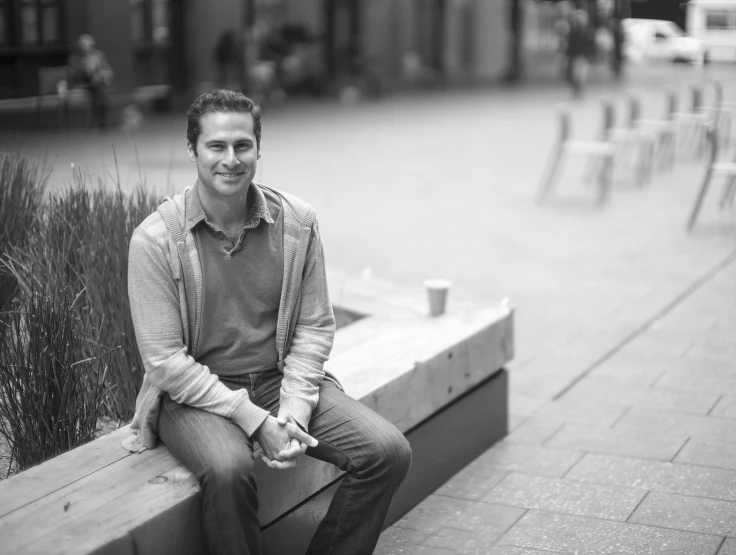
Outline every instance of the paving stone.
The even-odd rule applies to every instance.
[[[487,555],[568,555],[558,551],[554,552],[510,546],[496,546],[489,550]]]
[[[609,427],[616,423],[629,409],[623,406],[608,403],[591,401],[581,402],[577,400],[568,401],[564,398],[558,401],[550,403],[537,412],[534,416],[549,423],[576,423]]]
[[[434,492],[434,494],[472,500],[480,500],[485,495],[509,473],[504,470],[500,470],[476,460],[470,463]]]
[[[662,374],[655,384],[656,387],[681,390],[691,392],[708,392],[718,394],[736,394],[736,366],[713,361],[705,363],[700,359],[682,359],[694,362],[684,367],[673,368]]]
[[[680,357],[673,357],[647,356],[636,353],[627,353],[620,351],[594,368],[589,375],[591,376],[603,377],[626,384],[630,384],[636,386],[647,387],[653,384],[662,376],[669,366],[667,361],[677,361]]]
[[[669,436],[657,434],[647,434],[632,430],[623,430],[570,424],[566,424],[543,445],[560,449],[573,449],[581,451],[648,459],[671,461],[687,440],[687,436],[674,434]]]
[[[541,418],[532,417],[519,426],[504,438],[508,442],[532,444],[540,445],[548,440],[553,436],[565,425],[560,423],[547,423]]]
[[[612,521],[540,511],[528,511],[499,541],[497,545],[511,545],[579,555],[714,555],[722,541],[721,537]]]
[[[654,492],[650,492],[630,518],[629,522],[721,536],[736,536],[736,503],[734,502]]]
[[[495,487],[484,497],[482,501],[531,509],[536,509],[625,521],[647,493],[639,489],[595,485],[566,479],[560,479],[514,474],[510,474]]]
[[[382,532],[374,553],[378,555],[406,554],[411,552],[410,549],[419,546],[429,535],[429,533],[417,530],[402,528],[392,526]]]
[[[614,425],[615,430],[631,430],[644,433],[672,436],[681,436],[685,435],[692,438],[736,442],[736,421],[732,420],[702,416],[696,416],[668,413],[659,413],[645,410],[633,409]]]
[[[714,417],[736,419],[736,399],[730,396],[723,396],[710,413],[710,416]],[[735,361],[736,357],[734,357]]]
[[[545,397],[538,397],[511,392],[509,394],[509,412],[518,416],[529,417],[539,410],[542,406],[549,402],[549,399]]]
[[[518,508],[434,495],[430,495],[395,524],[399,527],[412,529],[434,534],[443,529],[449,528],[471,532],[482,531],[485,537],[497,539],[523,514],[524,510]]]
[[[653,410],[658,409],[669,411],[705,415],[716,405],[720,395],[713,393],[692,393],[680,391],[639,387],[598,376],[590,376],[577,384],[563,396],[565,401],[585,403],[594,400],[615,404],[634,406],[642,406]]]
[[[674,493],[725,500],[736,501],[736,471],[672,463],[659,462],[628,458],[588,454],[567,474],[565,478],[599,484],[639,488],[668,493]]]
[[[445,528],[432,535],[424,541],[424,545],[437,548],[446,549],[462,555],[487,555],[491,550],[493,545],[498,539],[500,535],[497,531],[481,528],[472,531],[460,530],[452,528]]]
[[[685,464],[689,464],[727,469],[736,470],[736,443],[690,440],[680,452],[675,456],[674,462]]]
[[[500,470],[524,474],[539,475],[553,477],[560,477],[573,467],[578,460],[582,457],[582,453],[572,451],[546,448],[541,446],[516,443],[502,440],[489,449],[474,461],[481,465]]]
[[[736,539],[730,538],[726,538],[726,539],[721,548],[718,552],[718,555],[736,555]]]

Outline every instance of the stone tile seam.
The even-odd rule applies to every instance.
[[[509,532],[511,530],[527,515],[530,509],[522,508],[522,512],[516,520],[501,534],[499,536],[492,544],[492,546],[497,546],[499,541],[501,541]]]
[[[567,513],[563,513],[558,511],[552,511],[541,509],[527,509],[527,513],[529,511],[542,512],[550,514],[570,516],[621,525],[626,526],[673,531],[688,534],[711,537],[712,538],[721,538],[723,542],[730,536],[724,536],[717,534],[712,534],[663,526],[625,521],[621,521],[591,516],[575,515]]]
[[[669,462],[674,464],[676,459],[684,449],[690,442],[692,438],[691,436],[688,436],[683,443],[676,453],[672,457]],[[704,465],[693,465],[696,466],[706,466]]]
[[[724,545],[727,540],[727,537],[724,537],[715,554],[713,555],[719,555],[719,554],[723,548]]]
[[[714,267],[679,294],[660,311],[635,330],[602,356],[576,377],[564,388],[551,399],[554,401],[559,400],[578,383],[592,372],[593,370],[612,357],[627,345],[632,342],[650,328],[655,323],[671,312],[688,298],[694,294],[719,274],[727,269],[732,263],[736,262],[736,251],[733,251]]]
[[[626,523],[630,522],[630,518],[634,515],[639,508],[647,497],[648,497],[651,492],[651,490],[646,490],[645,494],[642,497],[634,508],[625,520]]]

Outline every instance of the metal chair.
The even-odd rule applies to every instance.
[[[617,165],[621,165],[631,159],[637,186],[641,186],[652,181],[654,169],[654,163],[658,142],[658,135],[650,129],[638,127],[636,123],[640,118],[641,108],[640,99],[630,90],[627,94],[628,112],[626,124],[622,127],[612,127],[608,132],[608,139],[614,146],[616,150]]]
[[[665,88],[666,100],[666,107],[664,119],[645,119],[641,118],[640,100],[632,95],[631,100],[632,104],[630,112],[633,127],[655,133],[656,139],[656,159],[660,168],[666,169],[671,171],[674,167],[676,152],[676,125],[673,119],[674,115],[677,111],[677,98],[675,90],[669,86]]]
[[[604,111],[604,118],[601,139],[585,141],[577,140],[571,140],[571,118],[569,106],[564,104],[559,106],[559,132],[557,141],[554,146],[542,178],[539,194],[540,201],[546,199],[556,182],[563,160],[571,155],[586,156],[601,162],[600,167],[596,168],[598,191],[598,202],[602,204],[606,202],[610,194],[614,164],[615,149],[607,139],[607,131],[612,123],[612,110]]]
[[[717,176],[727,179],[719,202],[719,207],[723,209],[729,204],[733,203],[736,192],[736,156],[729,162],[722,162],[718,160],[719,156],[719,135],[718,131],[715,127],[710,126],[707,132],[707,136],[711,145],[711,150],[709,162],[702,184],[695,201],[687,226],[688,231],[691,231],[695,224],[699,213],[710,186],[712,179]]]
[[[690,151],[694,152],[699,156],[704,153],[707,141],[707,133],[710,123],[710,118],[708,114],[703,112],[703,92],[701,83],[690,83],[690,90],[691,103],[689,112],[674,112],[673,119],[676,129],[676,143],[678,151]]]

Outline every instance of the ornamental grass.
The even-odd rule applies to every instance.
[[[0,431],[10,446],[14,464],[21,469],[31,460],[37,462],[93,438],[95,426],[100,416],[123,424],[132,418],[137,394],[143,379],[143,368],[135,341],[127,291],[128,248],[133,231],[160,204],[160,199],[140,188],[132,195],[124,195],[116,182],[99,180],[92,187],[88,176],[75,170],[73,182],[64,189],[49,195],[36,205],[27,200],[17,201],[18,207],[31,206],[34,212],[22,237],[4,241],[0,250],[0,272],[13,280],[13,294],[2,312],[3,334],[0,338],[2,381],[12,384],[12,389],[0,389]],[[65,392],[64,400],[76,417],[60,413],[56,405],[59,387]],[[20,198],[5,191],[12,183],[3,179],[0,183],[0,198]],[[48,432],[43,436],[28,423],[38,419]],[[32,186],[31,177],[40,175],[29,170],[23,174],[27,186]],[[13,211],[13,202],[0,208],[0,213]],[[17,415],[15,424],[8,417],[11,410],[23,412]],[[60,418],[43,421],[42,415]]]

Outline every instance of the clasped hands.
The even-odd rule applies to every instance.
[[[318,441],[302,430],[289,415],[274,417],[269,415],[257,429],[253,436],[260,444],[264,452],[262,459],[268,467],[275,469],[283,470],[295,467],[299,457],[305,453],[307,447],[317,447]]]

